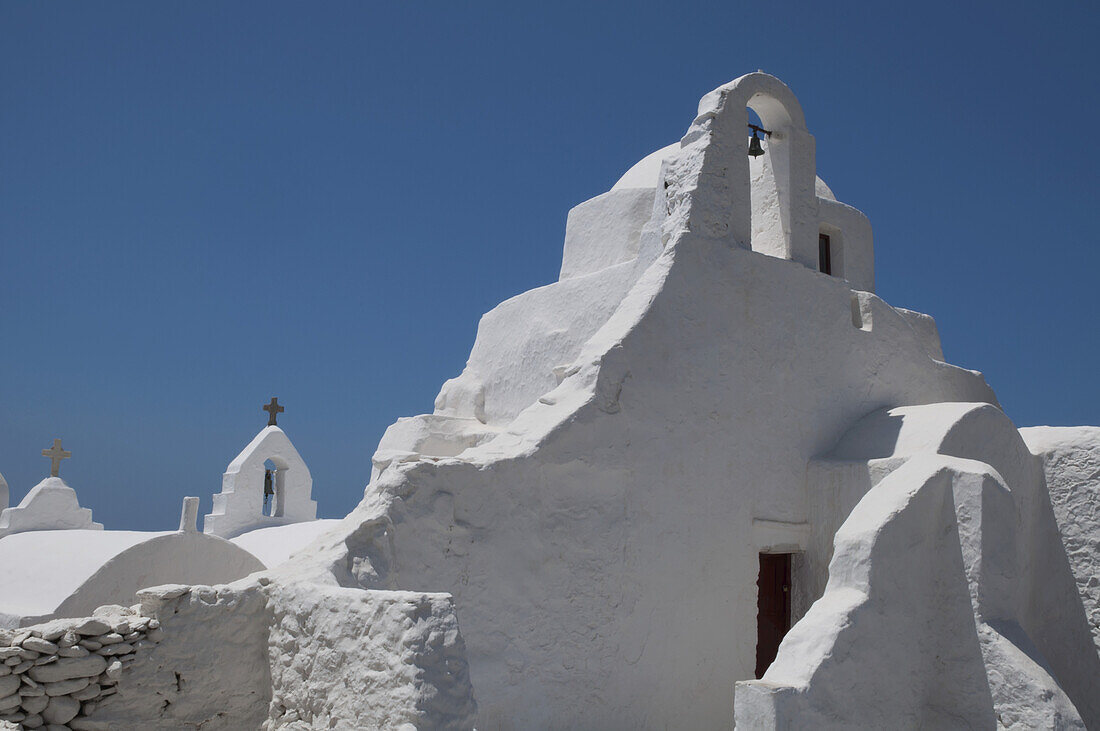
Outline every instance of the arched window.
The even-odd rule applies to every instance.
[[[284,502],[285,468],[280,468],[272,459],[266,459],[263,466],[264,470],[263,491],[264,489],[262,514],[271,517],[279,517],[283,514]]]

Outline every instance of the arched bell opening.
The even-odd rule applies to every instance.
[[[748,99],[746,110],[746,134],[748,141],[750,248],[754,251],[778,258],[792,259],[790,216],[791,201],[790,158],[791,116],[780,101],[769,95],[757,92]]]
[[[283,517],[285,504],[285,486],[287,469],[287,465],[280,465],[270,458],[264,461],[263,497],[262,514],[269,517]]]
[[[790,89],[773,76],[760,72],[746,75],[702,97],[698,114],[680,146],[702,149],[701,165],[680,188],[669,195],[690,201],[679,209],[689,213],[689,230],[704,237],[725,239],[731,244],[817,268],[817,217],[814,141],[806,130],[802,109]]]

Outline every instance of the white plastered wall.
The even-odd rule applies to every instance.
[[[393,463],[369,486],[363,503],[346,521],[348,526],[285,567],[311,576],[321,569],[348,584],[413,589],[442,588],[454,594],[482,710],[478,728],[561,726],[727,727],[732,716],[731,683],[751,675],[754,664],[756,553],[797,541],[799,529],[775,542],[767,534],[807,520],[803,490],[807,459],[828,447],[860,414],[881,404],[993,397],[979,375],[933,362],[906,321],[876,298],[873,330],[852,327],[848,286],[797,265],[746,251],[691,241],[662,257],[572,363],[561,384],[536,397],[498,437],[449,459]]]
[[[760,681],[738,682],[736,710],[738,730],[786,728],[1085,728],[1080,716],[1019,623],[1017,511],[1013,495],[996,470],[984,463],[925,453],[912,458],[865,494],[837,532],[826,592],[784,638],[776,659]]]
[[[621,296],[581,310],[560,294],[566,282],[578,283],[570,295],[591,296],[585,288],[625,263],[518,296],[484,318],[467,369],[441,392],[436,412],[490,424],[497,435],[444,458],[408,452],[407,459],[386,461],[344,523],[283,566],[280,574],[363,587],[451,591],[467,639],[473,683],[479,694],[479,728],[572,727],[728,727],[733,715],[732,682],[751,677],[755,661],[757,552],[764,550],[811,550],[813,513],[807,495],[806,468],[866,413],[895,406],[953,401],[997,403],[981,375],[940,362],[927,334],[877,296],[816,272],[818,220],[794,195],[782,230],[791,232],[791,262],[750,251],[750,206],[744,110],[750,98],[769,129],[780,115],[755,96],[762,90],[789,99],[778,80],[754,73],[707,95],[686,137],[664,164],[653,217],[641,230],[638,257]],[[808,139],[787,135],[796,181],[815,198],[814,176],[803,181]],[[518,331],[518,345],[504,336]]]
[[[1012,548],[1011,592],[1002,591],[1004,606],[986,618],[1013,622],[1017,628],[1006,630],[1014,642],[1037,654],[1088,724],[1100,721],[1100,656],[1088,643],[1090,618],[1077,595],[1070,550],[1063,547],[1052,506],[1052,495],[1038,460],[1028,450],[1012,422],[996,406],[979,403],[941,403],[876,411],[855,423],[826,457],[812,461],[806,474],[810,521],[814,528],[802,573],[794,578],[802,608],[822,596],[827,580],[831,581],[834,534],[852,510],[871,489],[909,461],[921,455],[936,454],[976,461],[989,466],[1010,491],[1015,514],[1011,522],[1001,522],[995,531],[984,533],[986,542],[1008,541]],[[986,561],[1006,555],[1008,548],[992,550]],[[1002,668],[997,671],[1003,675],[1016,671]]]
[[[312,477],[304,461],[282,429],[276,426],[268,426],[261,431],[230,464],[223,476],[222,491],[213,496],[213,511],[204,517],[204,533],[230,538],[251,529],[307,521],[316,519],[317,503],[311,499]],[[274,501],[271,515],[264,515],[264,464],[269,459],[277,467]]]

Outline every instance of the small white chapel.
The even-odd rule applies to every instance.
[[[214,495],[214,510],[204,518],[202,533],[197,526],[198,497],[184,497],[178,531],[109,530],[92,519],[92,510],[80,505],[76,491],[60,477],[61,462],[73,456],[58,439],[41,454],[50,459],[50,475],[28,491],[17,506],[8,507],[8,484],[3,481],[0,498],[0,628],[29,625],[61,617],[82,617],[103,605],[129,604],[140,588],[162,584],[216,584],[230,582],[279,564],[338,520],[317,520],[310,470],[283,430],[276,425],[276,415],[285,409],[274,399],[263,408],[270,413],[268,424],[231,463],[223,476],[221,492]]]

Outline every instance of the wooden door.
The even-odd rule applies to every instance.
[[[775,658],[779,645],[786,633],[790,629],[791,617],[790,589],[791,585],[791,554],[770,554],[760,553],[759,558],[758,601],[757,627],[758,631],[757,654],[755,675],[759,680]]]

